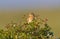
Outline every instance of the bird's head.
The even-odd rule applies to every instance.
[[[29,17],[35,18],[33,17],[35,16],[34,13],[29,13]]]

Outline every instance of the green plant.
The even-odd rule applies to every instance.
[[[0,30],[0,39],[50,39],[52,37],[53,37],[53,32],[51,32],[51,28],[47,23],[46,21],[48,20],[44,20],[40,18],[37,18],[35,19],[30,23],[28,24],[27,22],[23,21],[22,20],[23,23],[19,25],[15,25],[18,23],[11,23],[6,26],[7,28],[7,30],[6,31],[2,30]],[[43,24],[43,28],[42,26]],[[51,37],[50,37],[50,36],[51,36]]]

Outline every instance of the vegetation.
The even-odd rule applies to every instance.
[[[36,17],[36,19],[34,19],[31,23],[27,23],[24,19],[24,21],[21,21],[23,22],[18,25],[17,23],[13,23],[13,22],[9,24],[8,24],[4,27],[6,27],[6,30],[0,30],[0,39],[52,39],[53,35],[53,31],[52,33],[51,28],[47,23],[48,19],[46,19],[44,20],[39,17],[40,18]]]

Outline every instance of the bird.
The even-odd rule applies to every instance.
[[[34,13],[29,13],[28,16],[27,20],[28,24],[32,22],[33,21],[35,17]]]

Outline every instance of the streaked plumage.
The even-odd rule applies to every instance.
[[[28,23],[32,22],[32,21],[34,18],[34,14],[33,13],[29,13],[27,20]]]

